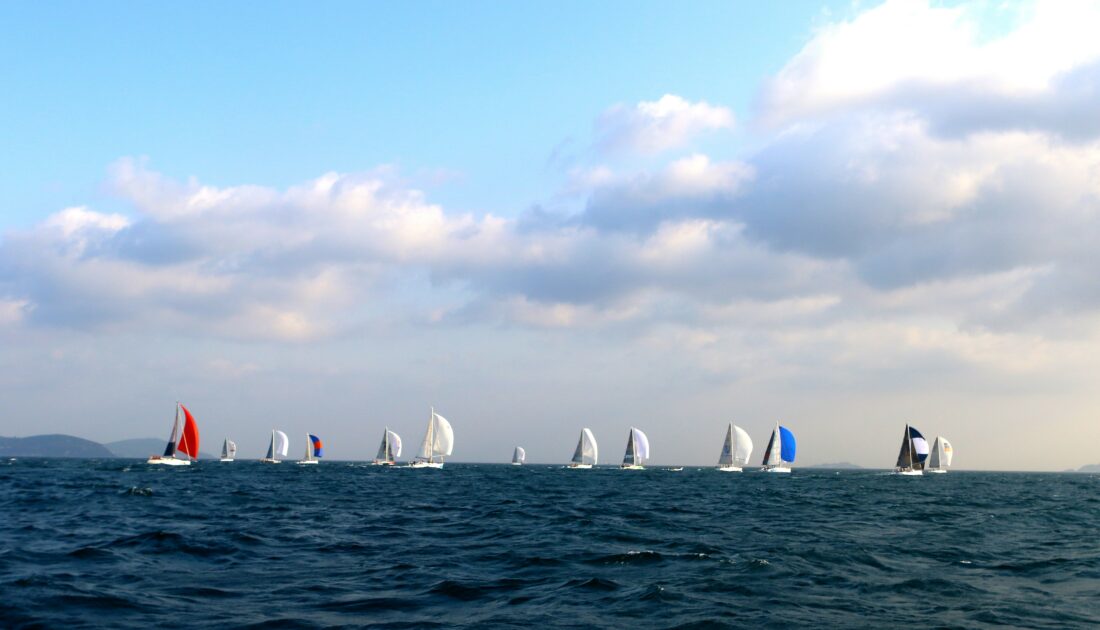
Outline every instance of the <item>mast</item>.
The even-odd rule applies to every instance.
[[[908,440],[909,448],[909,469],[912,470],[913,468],[913,445],[911,432],[909,424],[907,422],[906,427],[906,439]]]
[[[435,450],[434,437],[435,419],[434,406],[431,409],[431,414],[429,424],[429,437],[428,441],[429,445],[429,462],[434,463]]]

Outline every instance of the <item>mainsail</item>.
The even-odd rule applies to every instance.
[[[591,430],[587,428],[583,428],[575,451],[571,461],[573,464],[595,466],[598,460],[598,445]]]
[[[442,416],[436,413],[433,408],[426,434],[417,457],[421,460],[429,462],[442,461],[443,457],[451,455],[453,448],[453,430],[449,422]]]
[[[718,463],[719,467],[740,467],[747,464],[753,447],[752,440],[744,430],[730,422],[727,431]]]
[[[401,438],[395,433],[387,428],[384,433],[378,452],[375,459],[376,462],[385,462],[394,463],[396,459],[401,453]]]
[[[517,446],[514,451],[512,462],[514,464],[524,464],[526,455],[524,448]]]

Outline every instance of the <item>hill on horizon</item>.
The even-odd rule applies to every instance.
[[[96,442],[82,438],[61,434],[48,434],[23,437],[0,437],[0,456],[7,457],[46,457],[69,458],[112,458],[116,455],[104,446]]]

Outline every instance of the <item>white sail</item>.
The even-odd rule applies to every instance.
[[[450,424],[445,418],[438,414],[433,412],[433,421],[435,425],[432,453],[434,457],[445,456],[451,456],[453,449],[453,430]]]
[[[417,458],[424,460],[431,460],[434,442],[433,438],[436,425],[435,420],[435,415],[433,410],[424,438],[417,455]]]
[[[749,461],[753,447],[753,443],[748,433],[743,430],[739,426],[733,425],[734,439],[734,465],[739,466],[746,465]]]
[[[781,440],[778,423],[771,436],[763,462],[765,466],[775,466],[780,464]]]
[[[953,448],[949,441],[941,437],[940,436],[941,445],[943,452],[943,464],[948,467],[952,465],[953,452]]]
[[[231,440],[227,440],[227,453],[229,458],[233,458],[237,453],[237,447],[236,443]]]
[[[303,459],[305,461],[310,461],[314,460],[313,445],[312,441],[310,438],[309,434],[306,434],[306,444],[305,453]]]
[[[729,467],[733,466],[734,457],[733,452],[733,424],[729,423],[718,462],[719,467]]]
[[[402,442],[400,436],[394,432],[387,430],[387,434],[391,459],[395,459],[401,455],[402,449]]]
[[[644,432],[636,428],[632,428],[634,440],[636,457],[637,463],[640,465],[648,461],[650,454],[650,447],[648,438]]]
[[[595,466],[598,462],[598,445],[592,431],[588,428],[583,428],[575,451],[572,460],[572,465],[587,466]]]
[[[514,464],[524,464],[526,455],[524,448],[517,446],[514,451],[512,462]]]
[[[289,439],[287,435],[280,430],[275,430],[273,439],[274,451],[277,454],[285,457],[288,453],[289,445]]]

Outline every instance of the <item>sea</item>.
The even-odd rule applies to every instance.
[[[1100,475],[965,472],[899,478],[884,471],[796,469],[789,475],[723,473],[709,468],[568,470],[559,465],[481,465],[448,463],[443,470],[376,467],[360,463],[326,461],[317,466],[204,461],[190,467],[150,467],[139,461],[18,459],[0,462],[0,628],[136,628],[150,626],[272,628],[750,628],[761,627],[1080,628],[1100,626]]]

